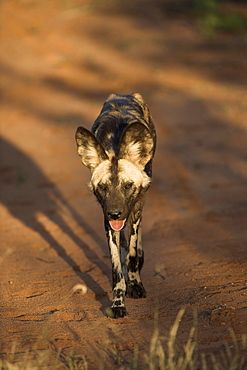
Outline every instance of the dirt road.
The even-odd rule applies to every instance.
[[[245,36],[219,36],[212,40],[205,39],[190,15],[169,13],[154,6],[145,13],[145,6],[140,13],[99,10],[88,2],[9,1],[1,2],[1,157],[0,170],[1,192],[0,309],[1,321],[0,326],[1,356],[8,358],[13,342],[17,342],[21,352],[28,348],[45,349],[49,345],[69,351],[73,347],[86,357],[93,370],[102,357],[110,370],[118,367],[112,349],[116,344],[123,364],[128,364],[137,345],[141,355],[148,350],[154,327],[154,313],[158,308],[160,333],[165,336],[180,309],[186,309],[178,334],[178,343],[182,346],[188,338],[195,310],[198,316],[198,349],[207,353],[220,351],[224,342],[232,340],[228,328],[232,327],[239,341],[247,329],[247,157],[246,44]],[[109,93],[130,93],[139,91],[148,103],[157,128],[158,144],[154,165],[154,178],[144,211],[144,235],[145,263],[142,275],[148,298],[140,300],[127,299],[128,317],[116,320],[106,318],[104,313],[111,300],[111,272],[101,210],[86,185],[89,180],[89,171],[81,164],[75,148],[74,133],[79,124],[90,128]],[[75,284],[84,284],[88,287],[85,295],[72,292]]]

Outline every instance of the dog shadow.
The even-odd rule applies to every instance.
[[[77,235],[65,221],[61,214],[60,204],[68,211],[72,218],[99,246],[103,248],[103,241],[82,217],[67,201],[53,182],[52,183],[35,162],[23,152],[5,139],[0,138],[1,163],[0,164],[0,180],[1,186],[0,201],[8,210],[13,217],[20,220],[24,225],[38,233],[75,272],[80,278],[95,294],[96,299],[101,303],[101,311],[105,313],[105,310],[111,303],[107,294],[99,284],[92,278],[88,272],[82,271],[75,260],[70,256],[65,248],[40,221],[38,215],[43,215],[54,224],[60,228],[83,252],[87,259],[94,262],[104,275],[110,279],[110,268],[100,259],[95,251]]]

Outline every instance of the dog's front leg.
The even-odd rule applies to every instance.
[[[144,259],[144,255],[142,247],[142,236],[141,217],[135,221],[132,221],[129,225],[129,253],[126,259],[127,268],[128,270],[127,293],[127,297],[138,299],[137,298],[146,298],[146,292],[141,280],[140,276],[140,272],[143,265]]]
[[[108,243],[110,252],[112,267],[112,284],[113,298],[111,308],[112,316],[115,318],[120,318],[126,316],[127,312],[126,311],[124,298],[126,293],[126,285],[122,270],[121,262],[120,257],[120,231],[113,231],[110,227],[108,221],[105,221],[105,225],[106,233],[108,239]]]

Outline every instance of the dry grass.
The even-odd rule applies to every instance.
[[[198,353],[197,344],[197,335],[196,324],[191,329],[186,344],[181,348],[177,342],[177,334],[180,322],[184,314],[183,308],[179,312],[167,336],[160,336],[158,324],[158,314],[155,315],[154,332],[150,342],[149,352],[140,357],[137,345],[132,355],[132,362],[126,366],[116,346],[105,352],[114,359],[114,368],[121,370],[136,370],[140,369],[149,370],[243,370],[247,369],[247,335],[243,335],[241,342],[237,341],[234,331],[230,330],[232,341],[231,347],[227,342],[222,351],[215,356],[214,354],[208,355]],[[57,350],[51,345],[47,349],[42,351],[35,348],[24,353],[19,350],[14,344],[8,360],[0,360],[0,370],[34,370],[49,369],[53,370],[57,369],[82,370],[87,370],[94,369],[83,354],[79,355],[74,347],[68,355],[63,349]],[[98,370],[107,370],[106,357],[102,355],[97,367]]]

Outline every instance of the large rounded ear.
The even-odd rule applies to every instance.
[[[88,130],[85,128],[80,126],[77,130],[75,136],[77,145],[77,149],[78,153],[82,160],[82,163],[88,167],[92,171],[104,160],[108,159],[108,157],[104,149],[93,134]]]
[[[125,130],[121,139],[120,147],[119,151],[118,158],[126,159],[133,163],[139,168],[143,170],[146,164],[151,160],[153,156],[154,142],[152,137],[149,131],[145,125],[138,122],[136,122],[129,125]]]

